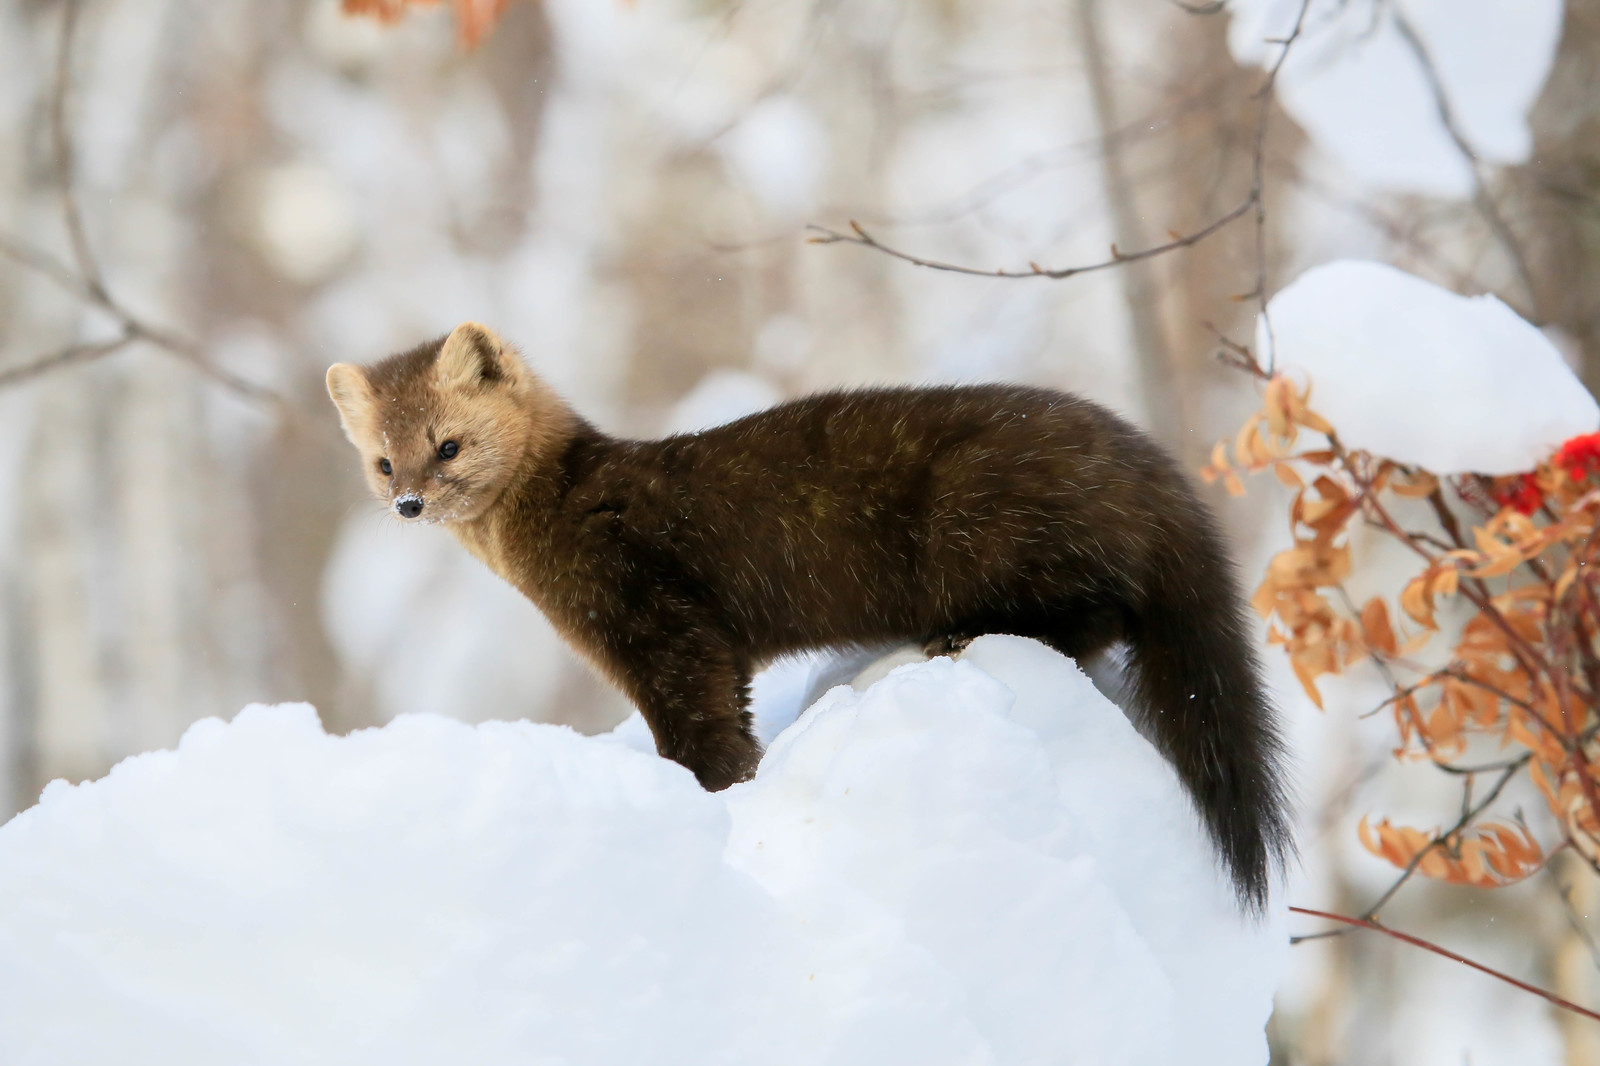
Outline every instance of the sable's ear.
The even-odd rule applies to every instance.
[[[372,396],[367,377],[361,367],[350,364],[335,364],[329,368],[326,377],[326,385],[330,396],[340,412],[341,423],[347,438],[356,444],[355,429],[367,422],[372,403]]]
[[[444,341],[436,362],[436,369],[440,383],[447,387],[471,387],[486,384],[499,384],[520,380],[523,370],[519,357],[492,331],[479,323],[467,322],[457,327]]]

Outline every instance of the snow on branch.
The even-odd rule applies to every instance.
[[[62,214],[74,258],[71,266],[14,235],[0,232],[0,254],[26,269],[47,278],[85,304],[104,312],[119,324],[118,334],[100,341],[75,343],[16,367],[0,368],[0,388],[25,382],[59,369],[95,361],[138,343],[146,343],[178,358],[201,374],[247,400],[271,406],[287,421],[298,423],[299,418],[283,396],[215,364],[194,341],[134,314],[111,294],[89,240],[76,188],[73,138],[68,119],[68,100],[73,88],[72,63],[81,4],[80,0],[65,0],[48,115]]]

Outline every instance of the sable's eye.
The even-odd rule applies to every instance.
[[[457,442],[453,440],[447,440],[440,445],[438,451],[439,459],[447,461],[453,459],[459,452],[459,446]]]
[[[392,466],[390,461],[386,458],[381,458],[379,464],[379,470],[386,476],[392,475]]]

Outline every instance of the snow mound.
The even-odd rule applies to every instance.
[[[986,637],[963,656],[901,667],[863,692],[836,687],[776,739],[753,782],[710,796],[682,768],[607,737],[587,738],[557,726],[409,716],[344,738],[324,735],[310,706],[247,707],[232,722],[198,722],[174,750],[135,756],[88,785],[51,784],[37,805],[0,829],[0,1059],[9,1064],[421,1063],[982,1064],[1265,1063],[1263,1027],[1286,952],[1281,910],[1261,926],[1240,919],[1172,771],[1070,662],[1027,640]]]
[[[1466,298],[1391,266],[1371,261],[1341,260],[1307,271],[1270,300],[1271,337],[1264,322],[1258,323],[1258,352],[1275,351],[1277,367],[1306,374],[1312,386],[1311,407],[1330,421],[1344,444],[1443,474],[1468,473],[1502,475],[1531,470],[1567,438],[1600,429],[1600,409],[1546,336],[1491,294]]]
[[[1527,116],[1550,72],[1562,32],[1563,3],[1557,0],[1311,0],[1301,37],[1294,45],[1278,79],[1278,99],[1316,144],[1358,179],[1378,187],[1462,199],[1472,195],[1472,167],[1440,121],[1438,104],[1423,64],[1396,21],[1397,11],[1413,30],[1437,73],[1456,125],[1481,160],[1504,165],[1526,162],[1534,146]],[[1275,62],[1300,10],[1301,0],[1233,0],[1228,43],[1237,60],[1267,67]]]

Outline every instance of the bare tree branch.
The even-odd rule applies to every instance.
[[[49,116],[62,208],[79,273],[87,289],[99,299],[108,299],[99,268],[88,241],[81,210],[75,191],[75,155],[66,116],[67,105],[72,83],[71,62],[81,0],[64,0],[62,23]]]
[[[25,268],[46,277],[77,298],[114,318],[123,327],[119,337],[100,342],[80,342],[16,367],[0,370],[0,389],[30,380],[56,370],[93,361],[137,342],[147,343],[175,356],[209,379],[249,400],[274,406],[285,419],[296,422],[300,420],[286,399],[274,391],[251,382],[212,363],[198,344],[172,331],[146,322],[115,300],[104,282],[102,273],[89,241],[75,187],[75,168],[71,132],[67,117],[67,102],[72,86],[72,57],[81,0],[64,0],[62,25],[49,115],[62,210],[73,252],[75,268],[14,235],[0,233],[0,254]]]
[[[1396,5],[1390,13],[1397,31],[1416,59],[1430,90],[1441,124],[1472,172],[1474,202],[1486,223],[1511,260],[1521,286],[1525,290],[1533,317],[1540,318],[1539,299],[1525,251],[1489,190],[1481,157],[1462,131],[1437,68],[1425,44],[1408,18]]]
[[[1402,246],[1442,275],[1451,276],[1451,286],[1459,291],[1471,291],[1476,285],[1470,270],[1451,263],[1438,247],[1423,236],[1415,220],[1405,220],[1386,211],[1373,202],[1348,195],[1344,190],[1311,175],[1292,160],[1276,158],[1268,160],[1268,168],[1271,173],[1334,208],[1352,215],[1380,230],[1390,242]]]
[[[1438,848],[1446,846],[1483,813],[1501,794],[1508,783],[1531,759],[1531,752],[1512,761],[1503,766],[1501,775],[1485,797],[1465,811],[1453,826],[1436,834],[1432,840],[1413,855],[1396,880],[1370,905],[1362,913],[1356,921],[1366,922],[1375,920],[1382,909],[1416,873],[1425,857]],[[1332,930],[1323,932],[1290,937],[1290,945],[1340,935],[1349,930]]]
[[[816,234],[809,242],[817,244],[848,243],[862,245],[914,265],[936,270],[975,276],[1015,279],[1037,278],[1060,280],[1081,274],[1099,271],[1150,258],[1199,243],[1250,211],[1254,201],[1252,196],[1202,229],[1175,238],[1163,244],[1127,253],[1112,246],[1110,258],[1089,264],[1062,268],[1047,268],[1031,262],[1026,270],[980,268],[920,257],[881,243],[856,222],[850,221],[851,235],[814,224],[806,228]]]
[[[1186,425],[1179,368],[1174,366],[1160,314],[1156,277],[1150,267],[1137,263],[1118,273],[1148,417],[1153,425],[1164,426],[1172,436],[1181,441]],[[1103,136],[1112,137],[1118,129],[1118,106],[1100,24],[1099,0],[1075,0],[1077,35],[1096,122]],[[1101,154],[1101,176],[1116,244],[1129,247],[1144,247],[1148,242],[1124,162],[1123,153],[1111,142]],[[1178,388],[1164,387],[1176,377],[1180,380]]]
[[[812,244],[842,243],[860,245],[916,266],[964,275],[1010,279],[1063,279],[1146,260],[1198,244],[1253,211],[1256,223],[1256,284],[1249,296],[1256,300],[1269,337],[1266,368],[1269,373],[1275,364],[1270,321],[1266,313],[1267,293],[1266,275],[1265,146],[1277,79],[1292,48],[1303,33],[1311,0],[1301,0],[1293,26],[1286,36],[1273,42],[1280,50],[1253,95],[1259,102],[1253,138],[1251,185],[1241,202],[1202,228],[1183,235],[1174,233],[1168,242],[1125,253],[1114,244],[1107,260],[1067,267],[1047,267],[1031,261],[1026,269],[1009,268],[987,269],[920,256],[881,242],[857,221],[850,220],[848,233],[814,223],[807,226]]]
[[[1276,97],[1276,82],[1293,47],[1302,35],[1312,0],[1302,0],[1290,33],[1279,42],[1280,50],[1257,93],[1260,103],[1253,146],[1251,200],[1255,217],[1256,282],[1253,293],[1267,340],[1265,367],[1269,374],[1275,370],[1276,362],[1275,336],[1267,306],[1265,176],[1265,146],[1271,109]]]
[[[61,368],[93,361],[121,350],[129,345],[135,338],[125,331],[121,336],[99,342],[74,344],[20,366],[0,370],[0,388],[16,385]]]
[[[253,383],[215,365],[198,344],[172,331],[151,324],[129,311],[114,299],[103,285],[95,286],[47,253],[11,235],[0,233],[0,254],[52,280],[73,295],[116,319],[124,331],[112,350],[137,342],[147,343],[161,349],[191,365],[198,372],[250,401],[273,405],[288,419],[298,418],[286,399],[273,390]],[[77,344],[10,370],[0,370],[0,388],[20,383],[52,370],[93,360],[89,353],[101,344]]]
[[[1128,120],[1114,130],[1091,137],[1072,140],[1025,156],[973,185],[960,195],[914,213],[879,214],[834,208],[866,226],[890,225],[901,228],[934,226],[952,223],[980,211],[1002,196],[1052,170],[1072,162],[1097,159],[1160,135],[1180,120],[1202,109],[1217,87],[1215,80],[1209,80],[1191,89],[1174,102],[1153,113]]]
[[[198,344],[171,332],[151,326],[129,316],[118,308],[115,313],[119,314],[133,339],[141,340],[160,348],[188,363],[197,371],[215,382],[247,399],[277,407],[281,415],[294,422],[300,422],[300,417],[282,396],[273,390],[249,381],[213,363]]]
[[[47,253],[13,236],[0,232],[0,254],[26,268],[49,278],[72,295],[89,302],[96,302],[99,298],[72,269]]]

